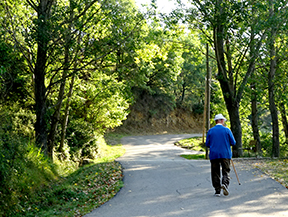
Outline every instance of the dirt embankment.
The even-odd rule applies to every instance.
[[[138,135],[164,134],[194,133],[201,133],[202,131],[203,119],[203,115],[196,115],[189,111],[186,111],[182,109],[176,109],[165,115],[158,115],[151,116],[151,113],[140,112],[136,110],[132,110],[128,116],[127,120],[124,121],[122,126],[114,130],[120,133]]]

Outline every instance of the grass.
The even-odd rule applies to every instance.
[[[92,211],[94,209],[111,199],[120,190],[123,185],[122,179],[123,177],[120,163],[114,162],[100,163],[81,168],[67,177],[63,178],[56,182],[51,183],[40,190],[40,189],[32,196],[26,200],[23,200],[15,214],[15,216],[39,216],[43,217],[62,216],[72,217],[73,216],[81,216]]]
[[[272,178],[277,181],[288,189],[288,160],[286,159],[273,159],[269,160],[255,160],[251,162],[253,166],[259,169],[263,172],[268,175]]]
[[[193,154],[191,155],[179,155],[182,157],[189,160],[192,160],[205,159],[205,154]]]
[[[119,144],[115,145],[102,145],[101,150],[101,157],[96,160],[91,164],[79,168],[73,172],[65,175],[64,177],[58,177],[33,189],[33,193],[20,195],[21,199],[19,201],[9,213],[4,214],[4,216],[33,216],[50,217],[57,216],[62,217],[82,216],[90,212],[106,202],[110,199],[115,196],[117,192],[123,187],[123,181],[122,166],[114,160],[125,153],[125,149]]]
[[[175,145],[192,150],[199,151],[205,151],[205,144],[203,144],[202,139],[202,137],[191,137],[193,138],[189,138],[181,140],[175,143]],[[182,155],[180,156],[186,159],[191,160],[205,159],[205,154],[193,154],[189,155]]]
[[[181,140],[176,143],[174,144],[181,147],[197,151],[205,151],[205,144],[202,143],[202,137],[191,137],[193,138],[189,138]]]

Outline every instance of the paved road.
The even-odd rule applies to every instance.
[[[288,193],[287,189],[275,181],[258,171],[236,161],[234,162],[242,185],[238,185],[236,177],[232,169],[231,172],[230,196],[214,197],[214,191],[211,185],[210,170],[210,162],[205,160],[187,160],[179,157],[180,154],[191,153],[193,152],[180,148],[173,145],[174,141],[193,136],[196,134],[184,135],[161,135],[151,136],[129,137],[123,138],[122,143],[126,149],[126,154],[117,160],[124,166],[124,186],[114,198],[92,212],[86,215],[86,217],[194,217],[242,217],[246,216],[253,217],[264,216],[275,217],[288,216]]]

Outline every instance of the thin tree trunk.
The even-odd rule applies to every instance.
[[[287,144],[288,142],[288,125],[286,111],[285,106],[283,102],[281,102],[279,106],[280,107],[279,111],[280,110],[282,122],[285,135],[286,141]]]
[[[182,86],[182,91],[180,104],[181,106],[183,102],[185,97],[186,86],[186,82],[184,82]]]
[[[273,132],[272,143],[273,141],[272,150],[272,157],[278,157],[280,156],[279,137],[279,132],[278,117],[274,94],[274,81],[277,64],[276,52],[275,43],[276,32],[275,27],[271,27],[270,35],[268,39],[269,46],[270,52],[270,69],[268,75],[268,81],[269,101],[269,107],[272,119],[272,128]],[[269,10],[270,18],[273,18],[274,16],[273,0],[269,0]]]
[[[64,142],[66,134],[67,126],[68,125],[69,113],[70,104],[73,91],[75,76],[73,76],[71,82],[69,90],[68,97],[65,110],[63,119],[62,123],[61,138],[60,144],[59,146],[59,150],[62,154],[64,152],[63,148],[64,146]]]
[[[52,119],[50,131],[48,138],[48,155],[53,161],[53,153],[55,138],[57,131],[57,126],[59,122],[60,114],[61,109],[63,100],[64,99],[64,95],[66,80],[67,70],[64,70],[62,74],[62,79],[58,96],[58,99],[55,110],[53,114]],[[66,57],[65,58],[65,63],[66,61]],[[66,56],[66,54],[64,55]]]
[[[254,77],[252,73],[252,83],[250,86],[252,91],[251,98],[251,111],[252,119],[251,117],[253,136],[255,142],[256,154],[257,152],[260,156],[262,154],[262,150],[258,125],[258,120],[257,101],[257,96],[256,83],[254,82],[255,78]],[[251,41],[250,46],[250,56],[254,56],[255,54],[255,42],[254,38],[255,38],[254,26],[252,22],[251,28],[251,32],[250,41]],[[252,70],[254,74],[255,68],[255,62],[252,66]],[[254,16],[254,8],[252,5],[252,13]]]
[[[210,107],[211,93],[210,86],[211,74],[209,64],[209,45],[207,42],[206,47],[206,71],[207,75],[206,80],[206,102],[207,100],[206,109],[206,126],[206,130],[207,132],[210,128]],[[206,147],[205,152],[205,158],[208,159],[208,148],[205,146]]]
[[[253,84],[252,87],[254,87],[254,90],[252,89],[253,92],[252,93],[251,105],[252,109],[252,125],[253,135],[254,141],[256,142],[255,146],[257,154],[258,152],[261,156],[262,151],[262,147],[261,146],[259,130],[258,125],[258,120],[257,103],[257,94],[255,88],[255,84]]]

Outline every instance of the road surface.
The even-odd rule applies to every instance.
[[[163,135],[128,137],[123,137],[122,143],[126,149],[126,154],[117,160],[122,164],[124,176],[124,186],[115,197],[89,214],[84,216],[89,217],[195,217],[253,217],[264,216],[275,217],[288,216],[288,190],[280,184],[259,171],[239,162],[234,161],[241,183],[239,186],[237,180],[232,168],[231,171],[230,195],[226,197],[222,195],[219,197],[214,197],[214,190],[211,184],[210,169],[210,162],[207,160],[187,160],[179,156],[182,154],[190,154],[195,152],[178,147],[172,144],[182,139],[196,136],[196,134],[184,134],[182,135]]]

